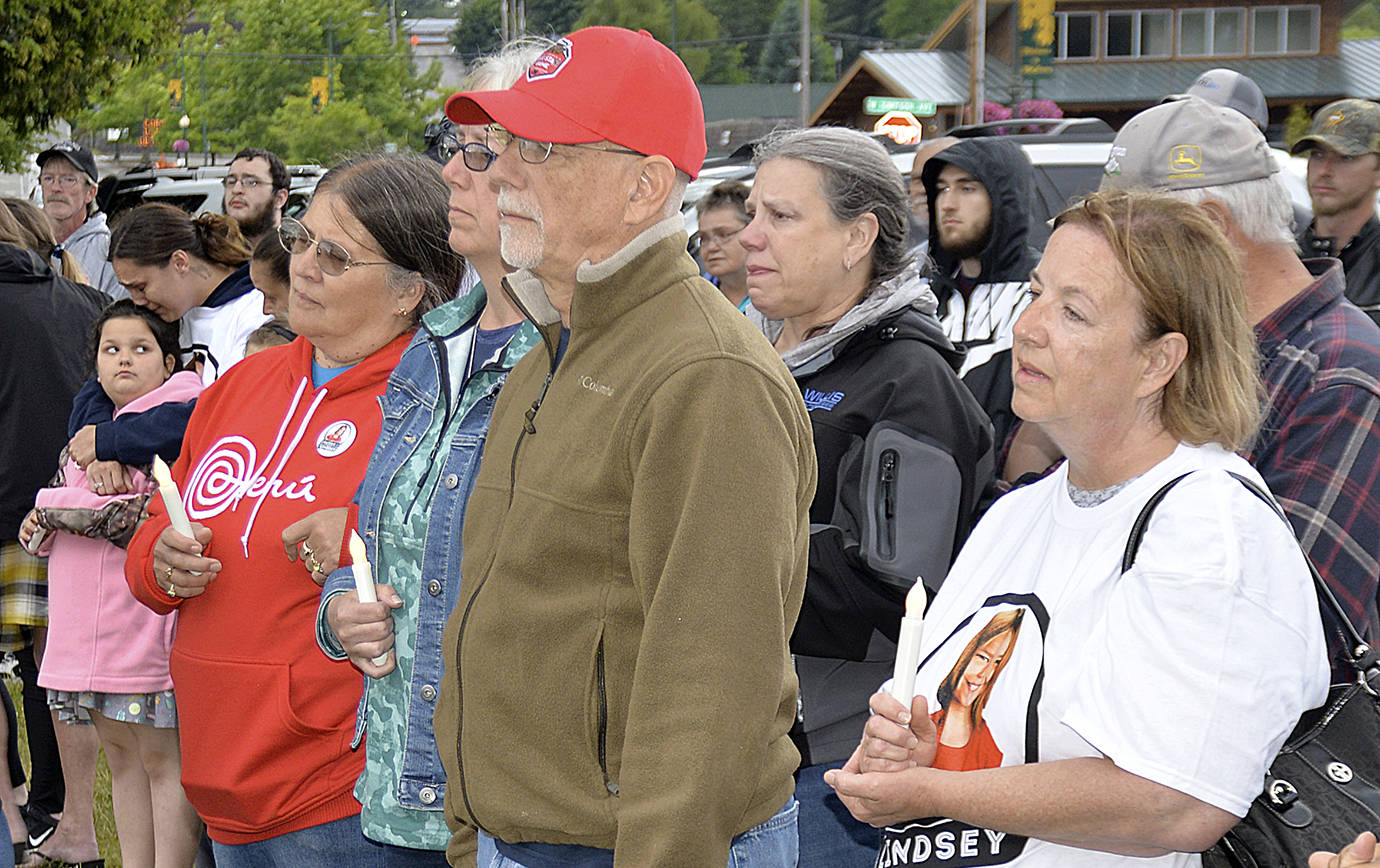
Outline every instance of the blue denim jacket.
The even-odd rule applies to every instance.
[[[448,615],[458,600],[461,556],[461,528],[466,502],[476,476],[496,395],[513,364],[540,339],[534,327],[525,322],[497,358],[465,377],[477,321],[485,299],[482,286],[429,313],[392,374],[380,400],[384,423],[356,498],[359,509],[358,528],[378,581],[393,585],[405,605],[393,613],[398,668],[380,680],[367,678],[357,720],[356,747],[368,728],[371,740],[365,771],[355,792],[363,805],[363,829],[371,839],[413,848],[443,848],[449,836],[441,811],[446,781],[434,740],[432,716],[442,671],[441,638]],[[355,587],[349,567],[336,570],[326,581],[317,620],[318,643],[331,658],[345,657],[325,615],[328,600]]]

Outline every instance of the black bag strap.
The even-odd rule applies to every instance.
[[[1373,649],[1357,629],[1341,606],[1332,590],[1322,578],[1300,543],[1300,550],[1309,569],[1318,596],[1323,605],[1331,611],[1340,624],[1350,649],[1347,659],[1356,672],[1359,682],[1380,685],[1380,650]],[[1154,510],[1170,491],[1189,474],[1185,473],[1168,481],[1149,498],[1133,523],[1122,558],[1121,570],[1123,574],[1131,568]],[[1285,513],[1269,492],[1249,478],[1228,470],[1230,475],[1277,514],[1289,526],[1292,537],[1294,533]]]

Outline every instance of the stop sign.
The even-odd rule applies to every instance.
[[[907,111],[889,111],[874,124],[874,132],[885,134],[901,145],[913,145],[921,139],[922,126],[919,120],[911,113]]]

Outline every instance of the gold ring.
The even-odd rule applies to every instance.
[[[174,598],[178,596],[175,589],[175,585],[172,581],[172,574],[174,569],[170,564],[165,568],[164,575],[164,580],[168,581],[169,585],[167,589],[167,593]]]
[[[170,584],[167,591],[170,597],[177,598],[178,595],[175,584]]]
[[[300,554],[303,559],[310,558],[314,556],[314,551],[305,540],[300,545]]]
[[[315,573],[319,572],[324,573],[323,566],[319,560],[313,555],[308,556],[305,562],[309,568],[310,572]]]

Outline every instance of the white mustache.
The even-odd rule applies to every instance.
[[[534,220],[538,220],[540,215],[537,209],[531,207],[509,188],[504,187],[499,190],[497,198],[497,211]]]

